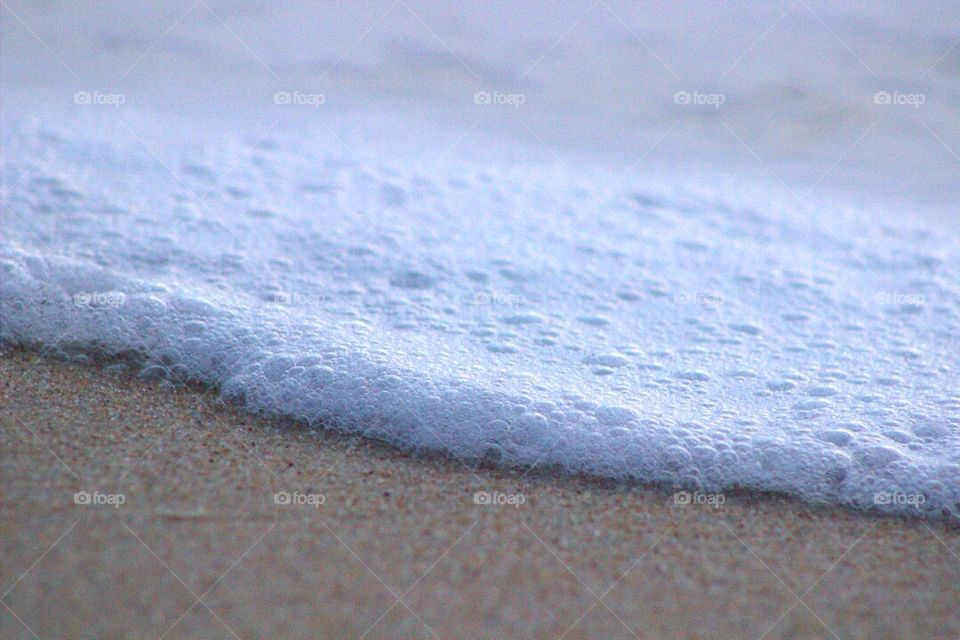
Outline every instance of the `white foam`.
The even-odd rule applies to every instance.
[[[464,458],[492,458],[520,468],[558,466],[567,471],[715,490],[748,487],[852,506],[913,512],[915,505],[875,503],[877,492],[923,495],[922,513],[960,515],[960,254],[947,237],[878,222],[868,214],[792,201],[762,187],[721,181],[692,183],[687,176],[620,187],[601,169],[469,163],[389,160],[378,143],[341,130],[350,150],[330,151],[319,127],[252,140],[161,122],[134,139],[113,122],[84,116],[79,120],[16,117],[5,124],[5,218],[0,269],[0,340],[52,348],[72,357],[138,355],[145,376],[200,380],[259,413],[277,414],[385,440],[408,449],[440,450]]]

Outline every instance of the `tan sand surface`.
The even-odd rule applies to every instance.
[[[726,495],[723,506],[675,505],[672,492],[469,467],[455,461],[403,454],[364,440],[311,431],[283,421],[253,418],[197,389],[173,389],[101,367],[69,365],[18,351],[0,356],[0,446],[2,467],[0,635],[4,638],[569,638],[898,638],[960,639],[960,531],[955,524],[872,516],[804,504],[774,496]],[[477,490],[524,497],[521,505],[475,505]],[[277,491],[311,502],[324,504],[274,504]],[[107,504],[74,504],[80,490]]]

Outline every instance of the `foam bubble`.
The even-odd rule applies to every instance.
[[[266,149],[184,125],[157,128],[148,143],[127,141],[109,124],[91,119],[62,125],[53,147],[25,119],[5,123],[4,184],[11,185],[0,253],[0,340],[45,347],[64,356],[125,358],[148,378],[206,383],[247,408],[377,438],[408,449],[427,449],[524,468],[534,464],[590,474],[720,490],[748,487],[851,506],[960,516],[960,404],[957,359],[960,342],[960,254],[931,233],[920,252],[909,233],[893,233],[866,214],[782,201],[755,185],[685,184],[684,178],[608,193],[559,168],[499,166],[490,171],[464,160],[439,166],[388,163],[364,138],[337,155],[301,142],[322,137],[277,135]],[[875,502],[877,491],[924,495],[923,503]],[[908,306],[890,314],[884,306],[902,297]],[[94,164],[97,179],[84,180]]]

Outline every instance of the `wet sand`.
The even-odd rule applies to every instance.
[[[17,351],[0,356],[2,591],[0,618],[3,638],[569,638],[960,638],[960,530],[955,524],[860,514],[771,496],[728,494],[721,506],[674,504],[673,492],[468,467],[456,461],[405,454],[361,439],[312,431],[286,421],[255,418],[217,401],[213,393],[146,382],[120,371],[39,359],[36,353]],[[479,490],[511,504],[475,504]],[[87,492],[95,504],[75,504],[75,492]]]

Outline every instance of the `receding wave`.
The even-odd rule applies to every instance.
[[[359,152],[334,152],[281,137],[254,141],[159,131],[153,141],[129,141],[109,127],[59,130],[21,123],[8,128],[4,183],[10,185],[0,255],[0,339],[81,358],[134,355],[145,377],[201,381],[258,413],[284,415],[396,444],[525,468],[551,466],[578,473],[714,490],[742,487],[787,493],[811,501],[960,518],[960,254],[946,239],[910,225],[881,225],[867,213],[798,201],[754,185],[665,177],[632,187],[603,172],[451,162],[442,167],[382,164]],[[82,179],[90,163],[99,166],[96,181]],[[29,162],[46,148],[42,164]]]

